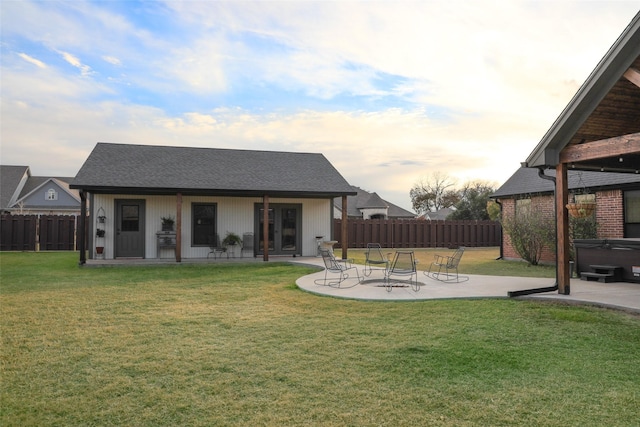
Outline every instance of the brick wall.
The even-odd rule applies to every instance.
[[[598,224],[598,238],[624,238],[624,222],[623,199],[623,192],[620,190],[608,190],[610,191],[596,192],[596,199],[597,203],[596,212],[596,220]]]
[[[621,190],[609,190],[596,193],[596,220],[598,224],[598,238],[624,238],[624,230],[623,193]],[[554,199],[553,195],[547,195],[545,196],[535,196],[531,198],[531,207],[542,212],[546,216],[553,217],[555,211],[554,206]],[[521,259],[512,246],[508,235],[505,234],[503,238],[503,255],[505,259]],[[515,199],[504,199],[499,201],[502,203],[502,212],[504,216],[512,216],[515,212]],[[555,248],[546,248],[543,252],[540,262],[547,263],[551,263],[555,262]]]
[[[553,219],[555,210],[554,205],[554,200],[553,196],[535,196],[531,198],[531,209],[541,212],[546,217]],[[520,259],[520,255],[516,252],[511,243],[509,236],[504,232],[503,241],[503,257],[506,259]],[[513,216],[515,212],[515,199],[505,199],[500,201],[502,204],[502,212],[504,216]],[[541,262],[553,262],[555,259],[555,247],[544,249],[541,258]]]

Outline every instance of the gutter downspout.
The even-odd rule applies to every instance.
[[[501,260],[504,258],[503,247],[504,243],[503,232],[502,226],[501,225],[500,232],[500,250],[499,257],[495,259],[497,260]],[[500,218],[502,218],[503,208],[503,204],[498,200],[500,199],[495,199],[494,202],[499,206],[500,210]]]
[[[508,294],[509,297],[515,297],[533,294],[538,293],[551,292],[559,290],[558,282],[559,284],[558,271],[558,259],[556,255],[556,280],[554,285],[549,287],[536,288],[516,291],[509,291]],[[554,208],[557,213],[557,198],[555,197],[556,189],[556,178],[548,175],[544,174],[544,170],[542,167],[538,167],[538,175],[540,178],[548,180],[553,182],[554,188]],[[556,254],[558,253],[557,223],[557,218],[556,221]]]

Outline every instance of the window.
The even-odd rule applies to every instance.
[[[635,191],[626,191],[624,194],[624,238],[636,238],[640,237],[640,189]]]
[[[53,201],[58,199],[58,195],[56,191],[53,189],[49,189],[45,194],[45,200],[52,201]]]
[[[212,203],[192,203],[192,246],[209,246],[212,241],[213,237],[216,233],[216,204]]]

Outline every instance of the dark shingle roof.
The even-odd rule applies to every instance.
[[[7,208],[23,177],[28,172],[29,166],[22,166],[2,165],[0,168],[0,208]]]
[[[612,188],[637,187],[640,186],[640,175],[636,174],[568,170],[568,186],[570,190],[586,188],[594,191],[599,189]],[[553,182],[539,177],[537,168],[520,168],[494,193],[490,196],[493,198],[529,194],[552,193],[554,190]],[[544,173],[549,176],[555,176],[555,170],[548,170]]]
[[[114,192],[149,192],[156,193],[181,191],[185,193],[239,195],[290,195],[328,197],[354,193],[349,184],[322,154],[221,149],[98,143],[69,187],[91,191]]]

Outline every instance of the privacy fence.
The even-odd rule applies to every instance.
[[[501,232],[500,223],[493,221],[436,221],[414,220],[348,220],[349,248],[364,248],[369,243],[376,242],[387,248],[417,248],[440,247],[455,248],[460,246],[473,247],[483,247],[500,246]],[[77,216],[47,215],[2,215],[0,230],[0,251],[73,250],[78,250],[77,234],[78,220]],[[341,242],[342,220],[338,219],[334,221],[333,240]]]
[[[500,246],[501,238],[501,227],[498,221],[447,221],[407,220],[349,220],[347,225],[349,238],[348,247],[353,248],[361,248],[366,247],[367,243],[380,243],[382,247],[391,248],[420,248],[439,247],[456,248],[460,246],[473,247],[483,247]],[[334,230],[333,239],[341,243],[342,220],[337,218],[334,222]]]
[[[4,251],[77,250],[77,217],[68,215],[2,215],[0,226],[0,250]]]

